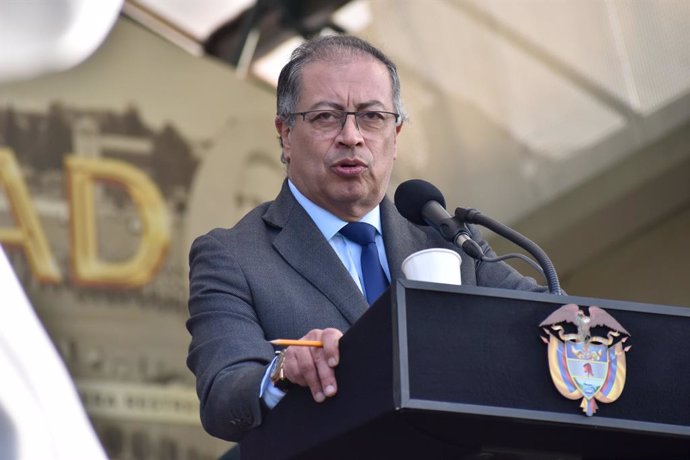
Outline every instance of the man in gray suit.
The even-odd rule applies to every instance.
[[[354,37],[334,36],[314,40],[298,48],[282,72],[278,84],[276,125],[288,176],[277,198],[254,209],[231,229],[216,229],[194,241],[190,254],[190,289],[188,330],[193,334],[187,363],[196,376],[203,425],[211,435],[237,442],[247,431],[261,424],[262,416],[279,402],[291,384],[309,388],[317,404],[337,394],[336,371],[339,359],[338,340],[369,306],[365,295],[372,296],[361,269],[364,248],[339,232],[349,222],[366,222],[374,227],[376,251],[387,282],[401,277],[401,263],[409,254],[431,247],[454,248],[430,228],[417,226],[404,219],[385,195],[397,153],[397,141],[405,116],[400,99],[400,87],[396,66],[376,48]],[[461,252],[463,284],[513,289],[542,290],[532,279],[523,277],[505,264],[478,263]],[[276,355],[270,340],[278,338],[300,338],[322,341],[323,347],[289,347]],[[470,231],[488,257],[495,255],[475,229]]]

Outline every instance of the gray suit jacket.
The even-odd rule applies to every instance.
[[[275,354],[268,340],[279,338],[299,338],[311,329],[331,327],[346,331],[368,308],[366,300],[332,248],[303,208],[294,198],[285,182],[276,200],[257,207],[231,229],[216,229],[196,239],[190,251],[190,288],[188,329],[192,336],[187,363],[197,379],[197,391],[200,399],[202,424],[210,434],[223,439],[238,441],[247,430],[261,424],[262,408],[259,397],[259,387],[267,365]],[[409,254],[431,247],[455,248],[432,229],[414,225],[400,215],[387,197],[380,205],[384,241],[393,282],[402,275],[400,265]],[[544,290],[530,278],[525,278],[507,265],[478,263],[460,251],[462,284],[526,290]],[[475,229],[470,231],[488,256],[495,255]]]

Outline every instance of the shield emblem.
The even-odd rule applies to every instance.
[[[631,349],[626,343],[630,335],[618,322],[601,308],[594,306],[589,306],[589,317],[576,304],[569,304],[561,307],[540,324],[547,336],[540,337],[547,345],[547,354],[550,373],[556,389],[567,399],[581,399],[580,407],[587,416],[592,416],[598,409],[596,402],[610,403],[618,399],[624,388],[626,377],[626,353]],[[602,326],[609,330],[604,337],[591,334],[592,327]],[[567,333],[564,326],[567,322],[577,326],[577,333]]]
[[[608,371],[608,355],[606,346],[589,343],[575,342],[566,342],[566,362],[568,371],[576,386],[586,399],[591,399],[599,391],[605,382]]]

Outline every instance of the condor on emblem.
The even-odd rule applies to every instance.
[[[609,403],[617,400],[623,390],[626,378],[626,353],[631,346],[624,346],[630,335],[613,317],[604,310],[595,306],[589,306],[589,316],[575,304],[568,304],[561,307],[546,318],[540,325],[547,336],[540,337],[548,346],[548,360],[551,377],[558,391],[565,397],[574,400],[582,397],[580,406],[587,416],[592,416],[598,409],[595,399],[603,403]],[[566,332],[567,323],[575,325],[578,332],[570,333]],[[592,335],[594,328],[605,331],[605,337]]]

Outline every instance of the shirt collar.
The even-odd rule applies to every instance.
[[[330,241],[331,238],[338,233],[340,229],[348,223],[326,210],[317,205],[302,194],[292,182],[288,178],[288,185],[293,195],[298,202],[305,210],[315,223],[326,239]],[[368,223],[376,228],[379,234],[382,234],[380,214],[380,208],[378,204],[377,206],[365,215],[360,221]]]

